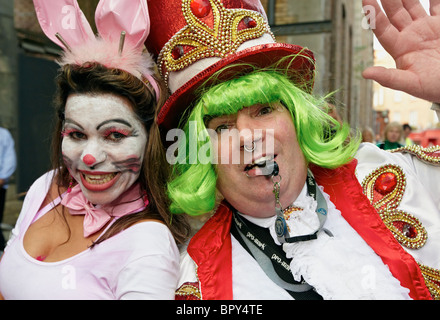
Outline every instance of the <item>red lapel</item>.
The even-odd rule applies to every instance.
[[[197,266],[197,273],[201,286],[202,300],[233,300],[232,279],[232,248],[230,230],[232,218],[232,213],[227,205],[221,204],[213,217],[209,219],[190,241],[187,251]]]

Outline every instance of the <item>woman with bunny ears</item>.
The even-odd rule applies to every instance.
[[[173,299],[179,272],[179,254],[176,243],[184,242],[190,228],[182,216],[171,217],[168,210],[169,205],[164,189],[167,171],[167,164],[155,120],[156,110],[165,100],[161,83],[153,72],[154,65],[148,53],[143,51],[143,44],[149,32],[148,10],[146,1],[100,1],[96,11],[96,24],[100,35],[96,38],[75,0],[34,0],[37,15],[43,30],[49,38],[64,48],[64,54],[59,63],[61,67],[57,79],[58,91],[56,97],[57,120],[53,140],[53,169],[35,182],[28,192],[19,218],[0,264],[0,293],[6,299]],[[66,21],[65,11],[70,15]]]

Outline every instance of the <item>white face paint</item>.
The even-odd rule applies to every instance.
[[[93,204],[107,204],[112,202],[127,190],[138,179],[143,161],[147,138],[147,134],[142,123],[132,109],[130,102],[126,99],[113,94],[99,94],[95,95],[75,94],[68,97],[65,108],[65,120],[63,131],[62,151],[64,160],[72,176],[79,184],[85,197]]]

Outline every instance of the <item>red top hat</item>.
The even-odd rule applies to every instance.
[[[217,80],[226,80],[239,73],[245,73],[252,69],[238,64],[244,64],[259,67],[267,67],[279,62],[282,58],[290,56],[295,58],[285,60],[281,66],[296,84],[305,86],[305,90],[310,92],[313,88],[314,74],[314,57],[312,52],[300,46],[276,42],[267,22],[266,14],[259,0],[147,0],[151,21],[150,34],[146,42],[147,49],[157,56],[158,67],[171,93],[170,97],[160,111],[158,117],[158,123],[167,130],[177,127],[182,115],[195,99],[195,90],[208,80],[212,75],[227,66],[236,65],[218,76]]]

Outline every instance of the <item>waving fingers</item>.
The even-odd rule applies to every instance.
[[[402,0],[403,5],[413,20],[424,18],[428,15],[427,14],[425,10],[421,4],[419,0]]]
[[[440,0],[430,0],[430,12],[432,16],[440,16]]]

